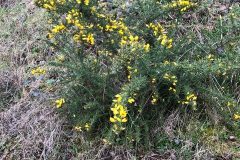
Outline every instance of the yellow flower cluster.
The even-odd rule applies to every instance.
[[[173,86],[172,85],[169,89],[169,91],[173,91],[171,92],[176,93],[176,88],[175,90],[176,84],[178,81],[177,82],[177,77],[173,75],[171,75],[167,73],[164,73],[166,74],[162,77],[165,79],[171,82]]]
[[[36,76],[46,74],[46,70],[39,67],[35,68],[37,69],[32,69],[31,72],[32,75],[38,75]]]
[[[152,78],[151,83],[154,84],[156,83],[156,78]]]
[[[117,32],[121,35],[123,35],[127,32],[129,32],[128,28],[124,23],[123,21],[119,20],[120,21],[115,20],[111,20],[110,18],[109,22],[105,27],[105,31],[111,32],[115,31],[119,31]]]
[[[175,87],[177,82],[177,77],[173,75],[171,75],[167,73],[165,73],[163,77],[165,79],[171,82],[172,82],[172,83]]]
[[[86,25],[81,22],[80,22],[79,18],[83,17],[82,16],[82,14],[78,11],[75,9],[71,9],[73,10],[69,11],[66,17],[66,20],[68,24],[71,24],[75,26],[80,30],[78,34],[77,32],[73,37],[73,40],[76,42],[80,42],[80,40],[84,41],[89,44],[93,45],[95,44],[95,40],[93,34],[91,33],[86,33],[86,29],[90,29],[93,28],[93,24],[87,25]],[[84,1],[84,3],[89,4],[86,2],[90,2],[88,1]],[[81,1],[78,2],[81,3]]]
[[[88,25],[84,25],[83,22],[80,22],[80,18],[82,17],[82,13],[77,9],[71,9],[66,15],[66,22],[67,24],[71,24],[77,27],[77,28],[81,31],[73,36],[74,41],[78,42],[81,40],[82,40],[89,44],[94,45],[95,41],[95,40],[92,33],[88,33],[86,29],[87,28],[89,29],[93,27],[93,25],[92,24]],[[51,10],[55,10],[57,5],[66,3],[66,0],[36,0],[36,3],[44,8]],[[66,27],[65,25],[61,23],[61,24],[54,26],[50,33],[48,35],[49,38],[53,38],[55,34],[56,34],[66,29]],[[78,4],[83,4],[87,6],[89,5],[90,1],[88,0],[70,0],[70,2],[74,2],[74,1]]]
[[[136,35],[133,35],[130,31],[129,29],[121,19],[117,21],[118,20],[112,20],[108,18],[107,18],[109,21],[110,22],[106,25],[104,30],[108,32],[117,32],[120,37],[119,45],[123,47],[124,46],[129,45],[134,48],[131,50],[133,51],[137,49],[135,48],[142,48],[145,52],[149,52],[150,50],[150,44],[140,44],[139,41],[140,38]],[[112,42],[114,43],[114,41],[112,38]]]
[[[131,67],[132,66],[127,66],[127,69],[128,73],[127,77],[130,82],[131,79],[133,74],[138,72],[138,70]]]
[[[132,34],[128,27],[123,21],[123,19],[114,20],[112,15],[104,14],[97,12],[97,6],[90,6],[88,9],[91,16],[100,18],[107,23],[100,24],[100,22],[96,24],[87,24],[85,19],[83,17],[83,12],[77,8],[73,8],[68,11],[65,16],[65,20],[62,20],[61,24],[54,26],[50,33],[47,35],[51,39],[58,33],[64,30],[68,27],[68,32],[73,32],[73,40],[76,42],[84,42],[94,46],[95,42],[95,38],[97,31],[95,34],[89,30],[94,30],[99,29],[103,32],[114,32],[119,36],[109,38],[112,43],[118,43],[122,47],[127,45],[131,45],[132,51],[139,49],[143,49],[146,53],[150,51],[150,44],[147,44],[142,40],[141,44],[139,40],[140,38],[136,35]],[[36,0],[36,3],[44,8],[51,10],[59,10],[58,5],[61,4],[67,3],[67,2],[75,4],[83,4],[88,6],[91,2],[88,0],[68,0],[70,1],[62,0]],[[165,36],[162,36],[162,44],[168,43]],[[73,26],[73,28],[69,28]]]
[[[137,36],[130,35],[129,37],[125,36],[123,36],[120,42],[120,45],[123,46],[127,44],[130,44],[132,47],[137,41],[138,43],[139,37]]]
[[[127,42],[133,43],[138,41],[139,37],[137,36],[133,36],[130,32],[128,28],[121,20],[117,21],[118,20],[111,20],[110,18],[109,22],[110,23],[105,26],[105,31],[110,32],[114,32],[114,31],[118,33],[119,34],[121,38],[120,42],[120,46],[124,46],[125,45],[129,43]]]
[[[40,6],[48,10],[56,10],[57,5],[62,5],[66,3],[66,0],[36,0],[35,3]]]
[[[187,94],[185,98],[186,99],[182,101],[182,104],[191,105],[194,107],[196,107],[197,103],[196,100],[197,102],[197,96],[193,93],[187,92]]]
[[[61,54],[56,56],[56,61],[59,62],[64,62],[65,60],[65,56]]]
[[[232,102],[228,101],[227,103],[227,107],[235,107],[236,106],[236,102]]]
[[[89,35],[82,35],[82,40],[83,40],[92,45],[94,45],[95,41],[94,37],[92,33],[87,34]]]
[[[88,33],[87,35],[85,34],[81,34],[83,32],[80,32],[80,34],[76,34],[74,35],[73,40],[76,42],[80,42],[81,38],[83,42],[84,41],[89,44],[94,45],[95,43],[95,39],[92,33]]]
[[[50,33],[48,35],[49,38],[53,38],[55,34],[56,34],[66,29],[66,26],[62,24],[60,24],[55,26],[54,26]]]
[[[135,99],[131,97],[129,98],[128,99],[128,103],[132,104],[133,103],[135,102]]]
[[[79,17],[82,17],[82,14],[75,9],[72,9],[70,12],[69,10],[66,16],[66,20],[68,24],[73,24],[79,28],[79,29],[83,29],[83,27],[80,23],[79,21]]]
[[[150,44],[146,43],[148,44],[144,44],[143,49],[144,47],[145,52],[149,52],[150,50]]]
[[[127,121],[127,109],[122,103],[122,96],[119,94],[118,94],[114,97],[116,98],[112,101],[114,102],[112,109],[111,107],[111,111],[113,112],[113,117],[110,117],[110,122],[114,123],[113,127],[113,131],[117,134],[121,131],[125,129],[125,128],[120,124],[128,122]]]
[[[87,5],[88,6],[90,2],[90,0],[83,0],[83,4]],[[82,0],[76,0],[77,3],[80,4],[82,3]]]
[[[85,42],[89,44],[94,45],[95,43],[95,39],[93,34],[92,33],[88,33],[84,34],[83,31],[78,32],[80,33],[74,35],[73,38],[74,41],[77,42],[81,42],[81,39],[84,43]],[[91,27],[93,26],[88,26]]]
[[[168,37],[165,30],[160,23],[155,24],[151,23],[148,25],[146,25],[147,27],[153,31],[154,36],[156,36],[158,41],[162,44],[161,45],[166,47],[167,48],[172,48],[172,45],[173,39],[169,38]]]
[[[170,65],[177,66],[177,63],[175,62],[170,62],[167,60],[166,59],[163,63],[163,65]]]
[[[181,12],[183,12],[187,10],[196,5],[195,3],[191,2],[188,0],[176,0],[178,1],[174,1],[164,6],[164,8],[168,8],[172,9],[175,8],[179,8]]]
[[[66,99],[62,98],[60,99],[59,99],[55,101],[56,105],[57,108],[61,108],[65,102],[65,100]]]
[[[63,24],[59,24],[59,25],[54,26],[52,30],[51,29],[52,33],[57,33],[65,29],[66,28]]]
[[[74,130],[79,131],[83,131],[83,129],[87,131],[89,131],[91,127],[89,123],[87,123],[83,126],[78,125],[74,127]]]
[[[151,97],[152,99],[151,100],[151,104],[154,105],[157,103],[158,99],[158,95],[155,91]]]
[[[234,120],[240,120],[240,114],[238,112],[234,114],[233,117]]]
[[[207,56],[207,58],[210,62],[214,61],[214,55],[210,54]]]
[[[66,0],[35,0],[35,3],[44,8],[48,10],[56,10],[57,5],[62,5],[66,3]],[[91,0],[68,0],[71,2],[75,1],[77,4],[83,4],[87,6],[89,5],[90,1]]]

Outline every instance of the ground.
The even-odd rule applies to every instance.
[[[194,138],[198,138],[198,127],[207,125],[197,121],[197,118],[192,120],[187,126],[189,135],[183,135],[182,130],[173,131],[176,124],[185,120],[179,120],[177,111],[167,119],[164,126],[160,129],[164,131],[166,137],[159,138],[159,150],[144,152],[117,146],[110,146],[97,142],[88,142],[84,136],[70,129],[66,120],[57,111],[52,102],[56,98],[53,82],[49,81],[50,86],[42,86],[41,79],[37,79],[31,76],[30,72],[33,67],[39,64],[45,66],[51,58],[52,54],[45,43],[44,39],[47,32],[46,29],[47,21],[43,10],[36,7],[31,0],[8,1],[2,0],[0,2],[0,99],[0,159],[100,159],[177,159],[177,156],[182,155],[182,160],[190,155],[195,159],[240,159],[240,146],[234,135],[228,134],[224,129],[216,127],[205,130],[201,136],[203,144],[197,143],[193,144]],[[174,137],[177,131],[179,137]],[[161,149],[165,147],[166,149],[162,153]],[[220,137],[226,133],[226,137]],[[188,138],[193,135],[197,136]],[[177,146],[181,143],[181,147]]]

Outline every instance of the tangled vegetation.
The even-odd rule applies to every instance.
[[[189,1],[181,0],[142,0],[128,1],[110,0],[106,1],[80,0],[36,0],[37,8],[32,0],[2,0],[0,4],[0,137],[0,159],[174,159],[240,159],[240,145],[239,126],[240,122],[239,99],[239,22],[240,8],[238,1],[205,1],[193,0]]]
[[[182,28],[182,26],[197,23],[190,19],[187,23],[183,16],[192,12],[198,13],[203,12],[203,8],[199,8],[201,2],[194,2],[179,0],[170,2],[153,0],[128,2],[108,2],[81,0],[72,1],[58,0],[37,0],[35,4],[46,9],[49,14],[49,23],[51,27],[48,36],[52,49],[59,53],[52,64],[59,68],[55,72],[60,75],[62,85],[61,92],[63,98],[56,101],[57,107],[66,112],[77,130],[85,130],[105,138],[110,143],[116,142],[134,144],[144,144],[144,139],[150,137],[149,133],[162,115],[180,108],[183,112],[201,112],[208,106],[219,113],[230,129],[238,129],[240,117],[238,103],[238,95],[235,88],[232,84],[239,80],[239,38],[236,34],[239,30],[239,8],[230,8],[230,12],[225,15],[220,15],[210,29],[206,28],[201,28],[197,31]],[[38,68],[31,73],[40,74],[46,72]],[[201,15],[202,23],[207,23],[207,15]]]

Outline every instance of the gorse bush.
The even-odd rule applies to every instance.
[[[57,105],[69,118],[76,130],[85,132],[95,137],[104,138],[104,142],[113,143],[144,144],[151,143],[152,131],[159,127],[160,118],[177,109],[187,112],[201,112],[209,108],[216,110],[229,128],[236,129],[239,124],[240,114],[238,114],[238,93],[239,71],[238,65],[240,61],[239,50],[239,21],[240,11],[238,7],[231,7],[228,13],[217,16],[213,23],[209,23],[209,14],[205,8],[206,4],[202,2],[177,0],[173,1],[142,0],[130,1],[113,1],[79,0],[36,0],[37,5],[47,10],[49,14],[49,23],[51,27],[48,35],[49,43],[57,54],[56,59],[52,64],[58,68],[55,72],[59,75],[62,86],[61,91],[62,99],[57,100]],[[198,16],[198,20],[194,19],[194,15]]]

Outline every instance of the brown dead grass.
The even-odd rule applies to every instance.
[[[44,17],[41,11],[33,5],[33,1],[29,0],[21,0],[17,1],[11,0],[0,0],[0,6],[9,7],[11,11],[4,16],[6,17],[0,17],[0,28],[2,32],[0,34],[0,61],[5,61],[7,70],[0,71],[0,99],[5,96],[7,100],[3,109],[0,108],[0,159],[6,160],[11,159],[66,159],[107,160],[105,159],[114,160],[143,159],[143,160],[162,159],[177,159],[177,155],[190,151],[194,147],[193,159],[210,159],[214,156],[209,150],[199,144],[195,144],[190,140],[186,140],[182,141],[182,147],[179,153],[175,150],[168,150],[164,153],[160,153],[153,151],[146,153],[138,153],[133,149],[127,149],[123,147],[114,146],[110,146],[102,144],[93,144],[85,139],[84,136],[64,126],[64,118],[60,117],[53,107],[48,101],[49,95],[46,93],[45,97],[31,98],[31,91],[35,89],[39,86],[38,82],[32,82],[26,91],[23,84],[29,68],[34,66],[40,62],[45,62],[43,42],[41,39],[44,31]],[[170,140],[176,139],[176,130],[178,126],[185,122],[177,112],[169,116],[166,120],[163,127],[161,127]],[[12,9],[19,3],[23,6],[20,11]],[[23,95],[19,99],[15,100],[17,94]],[[83,148],[76,152],[73,147]]]
[[[10,1],[0,0],[1,11],[0,20],[0,62],[0,101],[2,101],[2,105],[0,105],[0,159],[6,160],[11,159],[55,159],[54,157],[58,155],[57,146],[61,145],[60,140],[63,133],[62,128],[62,122],[52,105],[48,103],[46,99],[42,96],[33,99],[30,92],[24,90],[24,85],[29,67],[33,67],[44,54],[44,45],[45,45],[41,39],[44,34],[44,15],[42,11],[33,6],[33,1],[27,0],[8,0]],[[31,88],[39,86],[32,82],[29,85]]]
[[[1,136],[0,145],[0,159],[46,159],[54,157],[54,148],[59,142],[62,132],[62,121],[60,120],[52,107],[45,104],[41,103],[42,100],[37,100],[33,101],[29,99],[21,99],[17,104],[13,105],[7,110],[0,113],[0,138]]]
[[[12,4],[8,4],[12,7],[7,7],[1,11],[4,13],[0,13],[0,59],[4,61],[8,66],[16,68],[20,66],[28,67],[26,66],[32,66],[41,61],[45,61],[46,45],[44,42],[44,35],[46,35],[46,19],[44,15],[44,11],[34,6],[33,1],[29,0],[19,0],[18,3]]]
[[[16,69],[18,70],[12,71],[0,71],[0,111],[1,111],[7,108],[7,107],[10,103],[14,103],[14,99],[18,96],[18,94],[21,89],[22,83],[21,85],[22,80],[20,74],[21,76],[22,72],[21,68]]]

